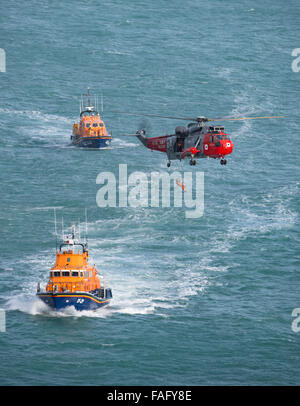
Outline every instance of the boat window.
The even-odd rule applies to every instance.
[[[77,271],[72,271],[72,276],[78,277],[79,276],[79,272]]]
[[[83,273],[84,272],[80,271],[80,277],[83,277]]]
[[[60,271],[55,271],[53,272],[54,276],[55,277],[60,277]]]
[[[98,127],[98,123],[93,123],[93,127]]]
[[[90,122],[89,124],[88,122],[86,125],[86,128],[90,128],[91,126]]]
[[[104,123],[100,123],[100,127],[104,127]]]
[[[70,274],[70,272],[68,271],[62,271],[62,276],[66,276],[65,277],[67,276],[67,278]]]
[[[50,271],[50,277],[53,277],[53,273],[54,272]]]

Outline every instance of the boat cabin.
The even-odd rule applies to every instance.
[[[100,288],[100,280],[97,269],[95,267],[88,264],[88,252],[85,244],[77,243],[65,243],[60,245],[60,247],[56,254],[56,262],[49,275],[49,280],[46,289],[47,291],[68,292],[83,291],[88,292]]]

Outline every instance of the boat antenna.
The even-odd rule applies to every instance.
[[[85,229],[86,237],[85,235],[86,239],[86,245],[88,245],[88,232],[87,217],[87,209],[85,209]]]
[[[90,99],[90,94],[89,93],[90,89],[88,86],[87,91],[87,95],[86,95],[88,99],[88,105],[90,108],[91,104]]]
[[[78,229],[79,241],[79,243],[81,238],[80,235],[80,218],[78,218]]]
[[[64,242],[64,224],[63,215],[62,218],[62,239]]]
[[[101,94],[101,117],[103,121],[103,109],[104,111],[103,106],[103,94]]]
[[[56,244],[56,253],[57,251],[57,232],[56,217],[56,208],[54,208],[54,226],[55,230]]]

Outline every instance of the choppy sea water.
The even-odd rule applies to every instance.
[[[6,332],[0,333],[0,384],[8,385],[299,385],[300,334],[292,330],[292,310],[300,306],[299,289],[299,108],[300,73],[291,71],[292,50],[298,47],[300,11],[298,2],[247,1],[169,2],[155,0],[150,3],[145,1],[65,2],[13,2],[0,5],[0,47],[6,51],[6,73],[0,72],[0,173],[1,195],[0,203],[1,261],[0,307],[6,312]],[[203,218],[186,219],[184,208],[143,207],[99,208],[96,203],[98,173],[107,171],[118,174],[118,164],[128,164],[128,172],[141,171],[148,175],[154,170],[167,172],[165,155],[144,149],[136,139],[123,136],[134,131],[141,125],[141,118],[115,114],[111,110],[147,112],[151,114],[188,116],[285,115],[284,120],[265,120],[223,123],[236,146],[225,167],[214,160],[199,160],[194,168],[184,161],[172,163],[170,171],[204,171],[205,205]],[[35,298],[37,281],[45,283],[55,255],[53,207],[66,226],[79,219],[82,224],[87,207],[90,254],[112,288],[114,297],[109,307],[95,312],[52,312]],[[79,96],[87,87],[104,97],[104,120],[114,136],[111,148],[101,151],[88,151],[69,146],[72,124],[78,118]],[[179,122],[153,118],[147,121],[151,136],[171,133]]]

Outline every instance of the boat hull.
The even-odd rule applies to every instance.
[[[72,144],[79,147],[90,148],[96,148],[94,149],[104,148],[109,146],[111,142],[111,138],[91,137],[82,137],[78,138],[76,137],[72,137]]]
[[[85,292],[80,293],[76,292],[68,292],[70,293],[60,292],[55,293],[51,292],[40,292],[36,294],[41,300],[51,308],[55,310],[62,310],[71,306],[80,311],[85,310],[95,310],[101,307],[108,305],[111,299],[112,298],[101,298],[91,293]]]

